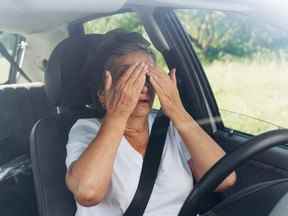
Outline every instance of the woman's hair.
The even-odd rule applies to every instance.
[[[113,71],[111,71],[115,59],[121,56],[127,55],[132,52],[140,51],[148,55],[155,61],[156,61],[155,55],[149,47],[150,43],[142,37],[142,35],[136,32],[129,32],[122,29],[117,29],[106,33],[103,40],[98,44],[91,46],[85,65],[84,65],[82,73],[88,76],[88,86],[90,93],[93,105],[99,115],[104,116],[105,110],[99,100],[98,93],[103,91],[105,82],[105,71],[110,70],[113,77]]]

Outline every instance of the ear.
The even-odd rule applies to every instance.
[[[110,71],[106,70],[108,71],[105,71],[105,87],[104,85],[105,92],[109,91],[111,89],[112,83],[112,77]]]
[[[105,95],[103,91],[102,89],[102,91],[98,91],[97,93],[98,99],[99,97],[99,101],[104,107],[105,101]]]
[[[99,90],[97,93],[97,95],[101,104],[104,106],[105,104],[105,94],[111,89],[112,83],[112,79],[110,71],[105,71],[104,89],[105,90]]]

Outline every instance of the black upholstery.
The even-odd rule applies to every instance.
[[[270,216],[286,216],[287,214],[287,209],[288,197],[288,193],[286,193],[281,199],[274,207],[271,211],[269,215]]]
[[[29,147],[29,138],[30,132],[35,122],[43,117],[56,111],[57,110],[48,104],[47,97],[42,83],[35,83],[31,84],[24,84],[2,85],[0,87],[0,174],[0,190],[2,195],[0,197],[0,207],[1,215],[15,216],[20,214],[25,215],[36,215],[36,208],[32,174]]]
[[[65,185],[65,177],[66,169],[65,165],[66,151],[65,145],[67,142],[68,134],[72,126],[78,118],[93,116],[93,111],[90,115],[87,112],[75,114],[69,113],[67,113],[52,115],[37,122],[32,131],[31,136],[31,148],[32,166],[35,184],[39,215],[42,216],[72,216],[75,212],[75,203],[72,195],[67,189]]]
[[[51,103],[57,106],[64,107],[74,107],[83,106],[83,104],[91,104],[91,99],[89,95],[88,84],[88,77],[82,74],[82,69],[87,59],[87,55],[90,50],[94,50],[97,45],[99,40],[103,38],[103,35],[97,34],[91,34],[77,37],[69,38],[63,41],[56,47],[52,53],[48,62],[47,71],[45,75],[46,90]]]
[[[241,216],[245,215],[262,216],[268,216],[272,209],[277,208],[276,206],[280,199],[287,194],[288,186],[288,178],[282,179],[265,182],[250,186],[247,188],[234,194],[224,201],[216,206],[210,211],[202,216]],[[283,216],[284,214],[279,214],[279,216]],[[285,215],[288,215],[286,210]]]
[[[32,166],[36,190],[36,194],[39,210],[39,216],[72,216],[75,212],[75,203],[71,194],[67,189],[65,185],[65,179],[66,169],[65,165],[66,151],[66,146],[69,130],[78,118],[96,117],[95,111],[91,110],[86,107],[90,102],[89,92],[86,85],[87,79],[84,74],[80,73],[90,48],[96,45],[102,39],[103,35],[88,35],[75,38],[69,38],[60,43],[54,50],[50,57],[46,74],[46,87],[48,96],[53,104],[61,108],[59,113],[41,120],[35,125],[31,134],[31,152]]]
[[[0,86],[0,158],[0,165],[16,157],[24,154],[29,155],[29,135],[32,128],[35,122],[48,114],[57,111],[53,107],[48,104],[47,98],[45,93],[43,84],[39,83],[33,83],[35,84],[11,85],[4,85]]]

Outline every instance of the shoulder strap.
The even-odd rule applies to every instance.
[[[155,120],[153,124],[151,132],[142,167],[140,178],[137,189],[133,198],[129,206],[123,216],[141,216],[143,215],[151,195],[153,188],[155,182],[157,177],[159,165],[160,165],[162,153],[164,148],[166,137],[167,132],[169,125],[169,121],[168,117],[164,115],[161,111],[159,111]]]

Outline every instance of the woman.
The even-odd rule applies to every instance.
[[[171,119],[157,179],[145,212],[146,216],[177,215],[185,199],[193,187],[193,177],[198,181],[212,165],[224,155],[223,150],[206,134],[186,111],[181,102],[177,88],[175,70],[173,69],[168,75],[162,72],[155,64],[155,57],[148,47],[149,43],[138,34],[115,30],[106,34],[105,39],[97,48],[97,52],[92,54],[84,70],[92,73],[92,93],[97,91],[96,107],[103,107],[103,117],[99,119],[81,119],[77,121],[70,131],[67,147],[67,156],[66,163],[68,170],[66,178],[66,182],[69,189],[74,195],[77,202],[77,216],[112,216],[123,215],[132,199],[138,184],[143,160],[155,114],[151,111],[155,93],[158,95],[163,111]],[[234,184],[236,178],[234,172],[216,189],[221,192]],[[187,163],[191,158],[191,167]],[[100,82],[93,83],[96,79]],[[96,56],[97,60],[92,57]]]

